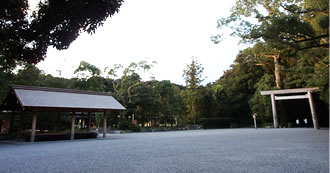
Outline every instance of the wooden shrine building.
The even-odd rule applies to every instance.
[[[38,112],[44,111],[45,112],[59,112],[59,114],[62,112],[71,112],[72,114],[71,135],[70,139],[73,140],[75,132],[75,120],[77,112],[84,112],[88,113],[88,131],[90,131],[90,127],[91,113],[96,112],[104,112],[103,137],[104,139],[106,136],[107,121],[106,112],[112,110],[125,110],[125,107],[124,107],[108,93],[76,90],[68,89],[50,88],[29,86],[15,85],[11,85],[12,89],[3,102],[0,107],[0,112],[21,112],[21,122],[23,115],[24,117],[24,112],[33,112],[33,117],[31,127],[31,132],[30,141],[34,143],[35,137],[37,120]],[[19,128],[18,133],[19,135],[23,129]]]

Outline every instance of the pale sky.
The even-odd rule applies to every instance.
[[[58,71],[60,70],[63,77],[70,78],[74,76],[73,72],[78,66],[81,61],[85,61],[96,66],[102,70],[106,67],[113,67],[114,64],[121,64],[126,66],[133,62],[137,62],[146,59],[149,61],[157,61],[157,63],[151,70],[157,80],[170,80],[171,82],[184,85],[183,71],[191,61],[191,57],[195,56],[204,68],[203,76],[207,76],[203,84],[216,81],[223,73],[223,71],[229,69],[239,51],[247,46],[237,44],[240,39],[231,37],[218,44],[214,44],[209,37],[224,32],[217,29],[217,19],[229,16],[230,8],[234,5],[235,0],[140,0],[125,0],[119,11],[106,21],[105,24],[97,29],[95,34],[91,35],[83,33],[73,42],[67,50],[59,51],[53,48],[49,48],[45,61],[39,63],[37,66],[47,74],[51,74],[54,76],[60,76]]]

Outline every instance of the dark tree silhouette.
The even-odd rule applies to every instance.
[[[17,62],[37,63],[44,60],[48,47],[52,46],[59,50],[67,49],[74,40],[79,36],[81,32],[86,32],[90,34],[94,33],[97,28],[102,25],[105,20],[119,10],[123,0],[69,0],[51,0],[41,1],[38,5],[37,9],[31,14],[28,13],[28,0],[0,0],[0,65],[4,68],[8,68],[16,65]]]

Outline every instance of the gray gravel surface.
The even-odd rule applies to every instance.
[[[19,172],[122,172],[234,172],[258,172],[262,173],[273,172],[304,172],[308,173],[321,172],[329,172],[329,129],[316,130],[305,128],[298,128],[294,129],[226,129],[145,133],[115,134],[110,135],[105,139],[95,139],[68,141],[38,142],[33,144],[25,142],[12,143],[0,142],[0,173]]]

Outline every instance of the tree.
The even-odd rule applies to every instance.
[[[122,114],[122,119],[121,123],[127,124],[128,117],[134,117],[139,120],[139,122],[143,124],[145,122],[153,116],[157,115],[158,101],[156,98],[156,94],[153,88],[153,81],[148,81],[146,82],[142,81],[140,76],[137,71],[142,69],[144,74],[150,70],[156,62],[153,62],[149,65],[147,61],[141,61],[137,63],[133,62],[128,66],[124,68],[121,64],[116,64],[111,68],[106,68],[105,70],[107,73],[107,80],[111,81],[114,92],[115,90],[114,96],[120,100],[122,104],[126,107],[127,111]],[[122,76],[118,79],[117,73],[122,69]]]
[[[33,65],[29,64],[25,64],[24,68],[19,70],[18,71],[17,75],[15,75],[14,80],[14,84],[22,85],[39,86],[40,86],[41,81],[43,73],[44,72],[38,69],[38,68]]]
[[[81,31],[87,32],[90,34],[94,33],[97,28],[102,25],[107,18],[117,12],[123,1],[121,0],[105,0],[101,1],[87,0],[83,1],[77,0],[54,0],[40,1],[37,10],[30,16],[28,12],[28,0],[1,0],[0,5],[0,53],[2,60],[2,66],[15,66],[18,61],[28,62],[29,63],[37,63],[44,59],[47,51],[48,46],[52,46],[58,49],[58,50],[67,49],[72,42],[79,36]]]
[[[153,81],[149,81],[147,82],[143,82],[138,86],[135,89],[137,95],[135,98],[134,103],[136,114],[136,118],[140,120],[138,120],[142,125],[143,127],[146,122],[149,123],[151,120],[151,127],[153,127],[155,123],[154,122],[159,119],[159,106],[160,106],[157,93],[154,88],[154,86],[155,86]]]
[[[101,70],[94,65],[92,65],[84,61],[81,61],[79,66],[78,67],[74,72],[76,75],[77,73],[77,78],[75,78],[75,82],[73,87],[77,89],[95,91],[104,91],[105,87],[104,82],[105,80],[100,76],[101,72]]]
[[[141,61],[136,64],[139,69],[140,67],[143,71],[143,81],[145,81],[145,76],[146,72],[150,72],[148,71],[155,65],[153,64],[157,64],[157,62],[155,61],[151,61],[153,62],[149,63],[145,60],[144,60],[142,61]],[[153,78],[152,75],[151,78]]]
[[[236,4],[231,11],[231,15],[227,18],[218,19],[218,28],[222,28],[228,26],[234,30],[231,34],[241,37],[243,42],[248,42],[252,43],[263,40],[267,42],[271,43],[275,46],[289,46],[294,49],[301,50],[315,48],[324,48],[328,49],[329,45],[329,0],[280,0],[282,1],[274,0],[255,0],[243,1],[237,0]],[[211,38],[217,43],[221,40],[222,36],[218,35]],[[267,11],[266,13],[261,11],[263,10]],[[254,19],[252,23],[251,18]]]
[[[198,62],[196,58],[192,56],[192,61],[190,65],[187,65],[187,67],[184,71],[183,76],[186,82],[186,86],[187,88],[183,94],[184,98],[187,108],[187,119],[188,123],[192,123],[195,124],[199,121],[200,114],[199,110],[196,110],[197,106],[197,102],[199,95],[197,91],[202,81],[203,81],[202,74],[204,68]]]
[[[32,61],[33,57],[32,52],[29,47],[28,35],[25,34],[25,30],[27,30],[28,26],[28,20],[27,15],[28,5],[27,0],[4,0],[0,2],[0,59],[0,63],[1,70],[6,70],[11,69],[16,66],[16,61],[22,61],[23,59],[27,61]]]
[[[261,66],[264,71],[264,75],[251,76],[256,85],[253,88],[255,92],[248,102],[252,111],[259,114],[264,121],[268,121],[271,114],[271,108],[269,103],[269,99],[260,95],[260,91],[265,90],[287,88],[319,87],[321,91],[318,99],[322,100],[318,105],[328,104],[329,90],[328,58],[329,54],[328,50],[329,46],[329,1],[325,0],[252,0],[245,1],[237,0],[235,5],[232,9],[229,17],[218,20],[218,28],[230,27],[234,31],[230,34],[241,38],[241,42],[254,44],[253,48],[247,48],[244,56],[248,56],[255,57],[255,63],[248,66]],[[291,119],[287,116],[293,112],[287,107],[285,103],[279,102],[278,107],[279,114],[282,119],[282,124]],[[216,44],[224,37],[219,35],[211,38]],[[243,62],[233,66],[232,71]],[[230,75],[230,79],[237,75]],[[227,97],[231,100],[236,97]],[[320,110],[326,110],[323,106]],[[297,102],[292,104],[301,104]],[[226,87],[221,86],[222,89]]]
[[[180,96],[178,91],[176,91],[176,86],[175,86],[169,81],[166,80],[158,82],[155,85],[155,90],[158,95],[159,108],[159,112],[162,119],[166,126],[168,122],[172,125],[182,113],[184,109],[183,109],[182,105],[183,105],[181,96]]]
[[[202,75],[204,68],[198,62],[196,57],[192,57],[191,60],[192,58],[191,64],[187,65],[186,69],[184,69],[183,77],[184,77],[186,84],[186,85],[189,89],[194,90],[198,88],[198,87],[204,79],[203,79]]]
[[[89,64],[88,62],[82,61],[81,61],[79,66],[78,67],[74,72],[75,75],[76,73],[78,77],[83,78],[89,78],[90,76],[90,75],[94,77],[96,76],[100,76],[101,72],[101,70],[94,65]],[[90,74],[86,74],[87,71]]]

